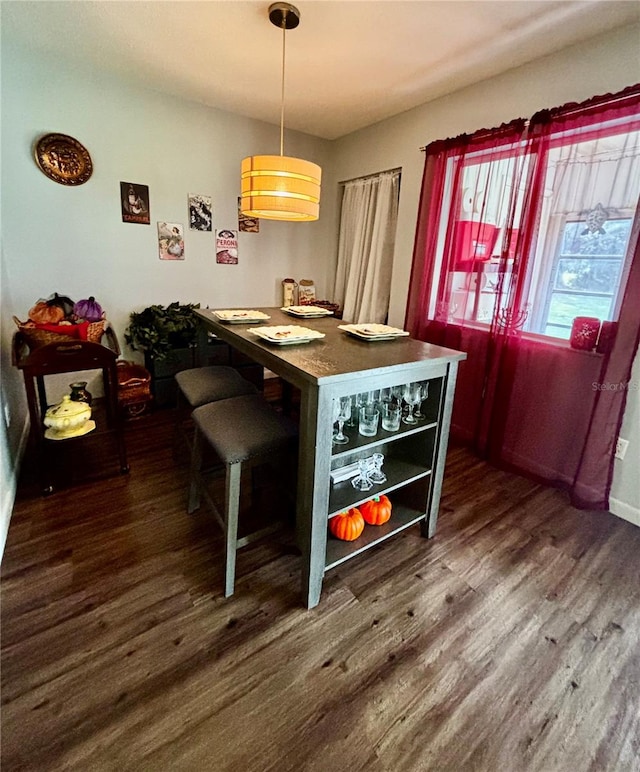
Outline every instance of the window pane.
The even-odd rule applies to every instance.
[[[563,258],[559,260],[553,289],[613,294],[617,291],[619,273],[621,265],[621,260],[595,259],[573,259]]]
[[[612,299],[607,297],[559,293],[552,293],[547,323],[544,334],[552,335],[569,339],[571,326],[575,317],[580,316],[590,316],[605,320],[611,318],[610,313]],[[548,330],[553,325],[554,331]],[[561,332],[564,327],[564,333]]]
[[[613,256],[624,257],[631,228],[631,219],[608,220],[603,222],[597,219],[592,221],[586,219],[566,223],[561,248],[561,255],[586,255]]]

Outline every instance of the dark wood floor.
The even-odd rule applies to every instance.
[[[490,468],[460,448],[450,451],[437,536],[426,542],[415,528],[342,566],[327,578],[319,607],[308,612],[300,605],[299,558],[287,533],[240,552],[235,597],[222,598],[221,536],[208,512],[185,515],[186,466],[174,462],[169,413],[158,412],[127,427],[131,475],[77,486],[43,499],[26,483],[20,488],[2,567],[2,770],[162,770],[372,772],[424,771],[542,772],[633,771],[640,769],[640,530],[606,513],[579,512],[568,506],[563,494]]]

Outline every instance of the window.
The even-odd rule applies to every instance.
[[[547,289],[547,300],[541,324],[543,334],[555,337],[569,338],[573,318],[580,316],[591,316],[603,320],[613,319],[617,314],[617,301],[632,222],[631,217],[609,220],[606,211],[598,204],[593,217],[580,219],[566,219],[558,241],[557,256],[552,272],[552,278]]]
[[[439,247],[442,256],[439,270],[431,290],[431,310],[455,323],[483,326],[504,322],[522,331],[568,340],[574,318],[588,315],[603,320],[616,320],[627,274],[627,249],[640,188],[640,133],[634,123],[616,120],[578,130],[571,136],[553,135],[546,145],[528,143],[527,139],[512,144],[508,150],[481,150],[449,158],[444,189],[451,191],[450,208],[441,211]]]
[[[459,370],[452,416],[452,431],[490,460],[569,487],[578,506],[607,508],[615,431],[622,419],[625,393],[594,388],[623,382],[631,371],[640,329],[640,215],[637,210],[640,187],[640,87],[640,83],[615,94],[598,95],[580,104],[571,103],[491,128],[434,141],[427,145],[405,322],[412,335],[428,343],[464,351],[468,356]],[[577,353],[567,340],[576,317],[585,315],[609,322],[601,339],[580,341],[601,355]]]

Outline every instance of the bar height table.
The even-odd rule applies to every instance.
[[[423,536],[430,538],[435,534],[458,363],[466,354],[405,337],[379,341],[360,340],[339,329],[340,322],[332,317],[295,319],[278,308],[258,308],[271,318],[258,324],[222,322],[209,308],[195,311],[206,329],[299,389],[301,394],[299,464],[296,517],[297,538],[302,554],[302,600],[309,609],[319,604],[324,573],[346,560],[413,524],[420,522]],[[428,420],[416,427],[404,425],[397,434],[380,430],[376,436],[368,438],[352,432],[349,445],[332,446],[333,422],[333,401],[340,397],[407,383],[412,381],[429,381],[430,394],[426,407]],[[372,528],[355,542],[327,542],[328,518],[375,495],[393,491],[394,514],[390,523]],[[354,489],[348,480],[331,486],[330,471],[371,454],[372,450],[385,452],[388,482],[367,494]],[[296,324],[324,333],[324,338],[297,345],[279,345],[266,342],[251,332],[256,326]]]

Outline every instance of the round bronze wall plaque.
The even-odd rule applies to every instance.
[[[60,184],[74,186],[83,184],[90,178],[93,170],[91,158],[85,147],[72,137],[62,134],[52,133],[43,136],[37,141],[34,152],[36,162],[43,173],[51,179]]]

